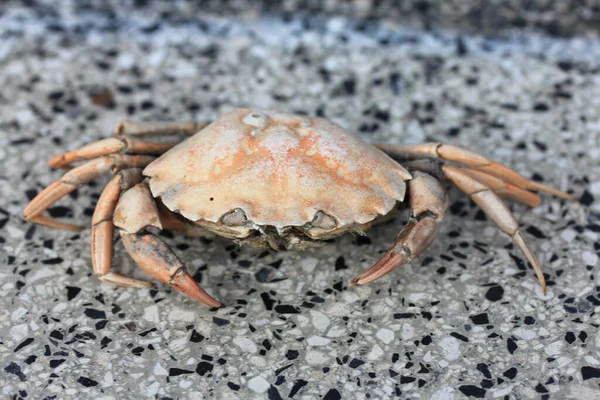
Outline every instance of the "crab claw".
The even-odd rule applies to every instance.
[[[351,286],[366,284],[374,281],[385,275],[401,265],[408,263],[421,254],[426,250],[434,239],[439,228],[439,222],[433,215],[425,215],[420,220],[412,219],[398,235],[394,245],[381,259],[365,272],[353,279],[350,283]]]
[[[221,308],[223,305],[200,288],[191,275],[182,268],[168,281],[168,285],[189,297],[197,301],[212,307]]]
[[[391,249],[376,263],[366,271],[349,282],[351,286],[366,284],[376,280],[390,272],[399,266],[408,262],[409,253],[405,249],[401,249],[399,253],[395,252],[395,250]]]
[[[441,221],[448,207],[449,203],[447,195],[437,179],[428,174],[416,171],[410,183],[409,201],[414,215],[398,235],[392,248],[372,267],[351,281],[349,285],[359,285],[369,283],[383,276],[398,267],[411,261],[422,254],[430,245],[437,235]]]
[[[198,285],[186,270],[184,265],[170,248],[161,240],[156,236],[152,234],[131,234],[121,231],[121,235],[125,248],[135,261],[142,269],[153,277],[197,301],[212,307],[222,307],[222,304],[209,295],[202,289]]]

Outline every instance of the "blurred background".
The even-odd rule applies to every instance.
[[[168,22],[196,19],[204,13],[226,16],[246,17],[261,14],[272,14],[288,18],[313,16],[330,17],[352,17],[375,21],[390,20],[428,30],[443,28],[459,28],[467,31],[493,35],[516,28],[533,30],[557,37],[597,34],[600,24],[600,5],[595,0],[578,0],[567,2],[556,0],[537,1],[533,0],[491,0],[487,1],[469,0],[462,1],[408,0],[328,0],[322,1],[308,0],[260,1],[226,0],[222,1],[166,1],[154,0],[98,1],[89,0],[57,2],[43,1],[6,2],[10,4],[40,7],[40,12],[57,13],[91,11],[105,13],[118,20],[124,14],[147,13]]]

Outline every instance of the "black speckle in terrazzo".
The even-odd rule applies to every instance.
[[[84,312],[86,316],[92,319],[106,319],[106,314],[104,311],[90,308],[85,308]]]
[[[33,338],[28,338],[24,340],[13,350],[15,353],[21,350],[29,345],[34,342],[35,339]]]
[[[169,371],[169,376],[172,377],[176,377],[182,375],[192,374],[194,371],[178,368],[170,368]]]
[[[462,392],[465,396],[475,398],[485,398],[486,392],[486,390],[482,388],[472,385],[463,385],[459,387],[460,392]]]
[[[227,325],[231,323],[230,322],[229,320],[217,317],[213,317],[212,319],[214,324],[219,327],[222,327]]]
[[[348,365],[350,366],[348,367],[355,369],[359,367],[364,364],[365,364],[365,362],[359,359],[355,358],[353,358]]]
[[[322,400],[340,400],[342,397],[338,390],[334,388],[335,389],[330,389],[322,398]]]
[[[517,376],[518,371],[516,368],[512,367],[503,372],[503,376],[504,376],[507,378],[512,380],[513,379]]]
[[[474,324],[479,325],[484,325],[489,324],[489,320],[488,315],[487,313],[480,313],[482,314],[473,315],[469,317]]]
[[[201,376],[203,376],[209,373],[213,370],[214,366],[213,364],[206,361],[200,361],[196,367],[196,373]]]
[[[271,385],[267,391],[268,397],[269,400],[281,400],[283,399],[279,393],[278,389],[275,386]]]
[[[98,382],[90,378],[84,376],[80,376],[77,380],[78,383],[85,387],[93,387],[98,385]]]
[[[25,375],[22,371],[20,365],[14,362],[10,362],[4,369],[5,373],[12,374],[18,377],[19,380],[23,382],[27,381],[27,377]]]
[[[465,342],[469,342],[469,338],[456,332],[452,332],[451,334],[450,332],[450,336],[454,337],[459,340]]]
[[[494,302],[502,300],[504,295],[504,289],[499,285],[492,285],[487,291],[485,295],[486,299],[487,299]]]
[[[508,338],[507,341],[507,348],[509,353],[512,354],[517,350],[518,346],[516,342],[511,338]]]
[[[294,398],[294,397],[302,388],[308,384],[308,381],[301,379],[297,379],[294,383],[288,395],[289,398]]]
[[[275,302],[275,300],[273,300],[268,292],[264,292],[260,294],[260,296],[264,303],[266,310],[272,310]]]
[[[274,310],[278,313],[283,314],[297,314],[301,312],[300,309],[291,305],[287,305],[283,304],[285,305],[276,305]]]

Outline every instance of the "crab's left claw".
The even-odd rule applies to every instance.
[[[349,285],[358,285],[370,283],[390,272],[399,266],[408,263],[421,254],[426,250],[436,236],[439,225],[436,217],[432,216],[424,216],[420,220],[412,219],[399,234],[394,245],[381,259],[365,272],[352,280]]]
[[[414,178],[409,182],[410,194],[409,202],[413,211],[413,217],[397,237],[393,247],[376,263],[369,269],[351,281],[350,285],[359,285],[369,283],[383,276],[399,266],[408,263],[423,253],[433,241],[439,229],[439,225],[449,205],[448,197],[438,181],[430,175],[422,172],[414,172]]]

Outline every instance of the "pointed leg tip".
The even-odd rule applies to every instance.
[[[543,295],[546,296],[547,294],[547,288],[546,284],[545,279],[543,279],[539,281],[542,291]]]
[[[360,285],[360,279],[361,277],[359,276],[357,277],[356,277],[349,282],[349,285],[352,286],[356,286]]]
[[[574,202],[579,203],[579,199],[573,195],[570,194],[565,192],[560,191],[556,191],[556,192],[549,193],[561,198],[570,201]]]
[[[211,296],[201,289],[200,288],[201,293],[195,300],[200,302],[212,308],[218,309],[223,308],[226,306]]]
[[[570,201],[579,202],[579,201],[575,196],[552,187],[538,182],[533,182],[531,180],[527,188],[529,190],[534,190],[544,192]]]
[[[538,198],[532,201],[524,203],[525,205],[530,207],[531,208],[536,208],[542,204],[542,199],[538,197]]]

